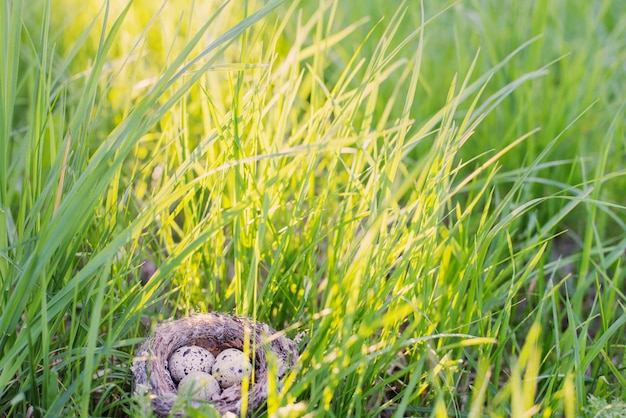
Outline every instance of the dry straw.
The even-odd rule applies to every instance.
[[[250,338],[250,346],[254,353],[253,363],[254,367],[254,376],[248,395],[248,404],[247,411],[251,412],[262,406],[267,398],[267,348],[278,360],[279,367],[278,374],[279,379],[288,370],[295,366],[298,356],[296,344],[266,325],[247,318],[214,313],[196,315],[159,324],[152,335],[140,347],[132,369],[135,379],[135,393],[147,392],[151,395],[153,409],[156,415],[162,417],[167,416],[171,411],[176,399],[177,390],[167,368],[167,361],[172,352],[182,346],[193,345],[204,347],[215,355],[228,348],[244,349],[244,340]],[[240,415],[241,411],[241,386],[236,385],[225,389],[220,395],[213,398],[211,403],[221,413],[231,412]],[[191,401],[192,405],[200,406],[199,402]]]

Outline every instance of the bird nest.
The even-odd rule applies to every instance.
[[[267,325],[248,318],[212,313],[195,315],[159,324],[152,335],[140,347],[132,369],[135,380],[135,393],[149,393],[153,410],[157,416],[163,417],[169,415],[177,399],[177,387],[169,373],[167,365],[168,359],[173,352],[183,346],[196,345],[206,349],[216,356],[221,351],[231,348],[243,350],[245,340],[249,339],[250,349],[254,354],[252,361],[254,368],[253,376],[247,398],[248,402],[246,410],[251,412],[262,406],[267,398],[267,376],[268,370],[267,355],[269,351],[278,361],[277,377],[281,378],[287,371],[295,366],[298,356],[296,344],[291,340],[279,334]],[[235,385],[223,390],[220,394],[213,397],[210,404],[222,414],[229,412],[240,415],[242,410],[242,389],[240,385]],[[200,406],[201,402],[193,400],[189,402],[194,406]]]

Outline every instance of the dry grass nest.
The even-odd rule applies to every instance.
[[[163,417],[169,414],[177,398],[177,388],[167,368],[167,361],[172,352],[183,346],[194,345],[205,348],[215,355],[228,348],[243,350],[245,337],[249,335],[251,345],[254,349],[254,378],[248,394],[248,403],[247,411],[251,412],[262,406],[267,398],[267,350],[271,351],[279,360],[278,378],[282,377],[286,372],[295,366],[298,356],[297,346],[293,341],[281,335],[267,325],[248,318],[213,313],[195,315],[177,320],[162,323],[157,326],[152,336],[146,339],[139,349],[132,368],[135,379],[135,393],[148,392],[151,396],[153,410],[157,416]],[[213,398],[211,404],[221,413],[230,412],[241,415],[241,386],[236,385],[226,389],[219,395]],[[192,405],[200,406],[200,402],[191,401]]]

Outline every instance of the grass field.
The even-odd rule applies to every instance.
[[[252,317],[300,338],[301,360],[279,389],[272,386],[263,416],[437,416],[526,416],[603,417],[626,416],[626,198],[626,2],[622,0],[469,0],[430,2],[385,0],[219,1],[150,1],[8,0],[0,5],[0,416],[144,416],[150,412],[145,398],[133,398],[131,366],[135,348],[158,322],[196,312],[217,311]]]

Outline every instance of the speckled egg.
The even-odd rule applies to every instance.
[[[245,376],[251,376],[252,367],[248,358],[242,351],[235,349],[226,349],[218,354],[218,355],[212,369],[212,374],[218,382],[221,387],[225,389],[236,384],[240,384]]]
[[[205,372],[193,371],[184,377],[180,382],[178,386],[178,395],[200,400],[210,401],[214,395],[218,394],[221,392],[219,384],[213,376]]]
[[[172,353],[168,361],[168,369],[173,380],[177,383],[190,373],[196,371],[210,373],[213,365],[215,362],[215,358],[209,351],[202,347],[196,346],[183,346]]]

